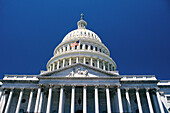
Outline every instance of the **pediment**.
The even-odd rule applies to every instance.
[[[57,70],[52,71],[45,73],[44,73],[39,76],[43,76],[58,77],[106,77],[117,76],[119,75],[117,71],[107,71],[94,67],[84,64],[80,63],[78,63],[67,67],[61,68]]]

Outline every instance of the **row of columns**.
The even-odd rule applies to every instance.
[[[90,58],[88,57],[81,57],[81,58],[83,61],[82,63],[86,64],[86,61],[90,62],[89,63],[90,66],[93,66],[98,68],[102,68],[104,70],[110,71],[114,71],[114,67],[113,64],[112,64],[108,61],[106,61],[102,59],[96,58],[98,59],[91,57]],[[73,57],[72,59],[71,57],[66,59],[64,58],[65,59],[61,59],[57,61],[56,61],[49,65],[48,70],[49,71],[53,71],[60,68],[61,67],[65,67],[69,65],[72,65],[73,61]],[[77,56],[75,59],[74,57],[75,63],[79,63],[80,62],[80,57]],[[88,58],[88,60],[87,59]]]
[[[108,55],[108,53],[106,52],[107,51],[102,48],[98,48],[100,47],[93,45],[95,46],[87,44],[83,44],[79,43],[79,46],[75,47],[77,46],[75,46],[71,48],[71,45],[69,44],[65,46],[58,48],[56,52],[54,53],[57,54],[67,51],[74,50],[81,50],[79,49],[85,50],[89,50],[98,51],[104,53]],[[80,46],[81,44],[81,48]],[[87,49],[86,47],[87,45]]]
[[[11,89],[7,100],[7,92],[5,89],[4,91],[0,90],[0,113],[2,113],[4,110],[4,113],[8,113],[13,94],[13,90],[15,89]],[[42,90],[41,85],[40,85],[38,89],[37,94],[34,112],[41,112],[42,105],[44,93]],[[64,105],[64,89],[62,85],[60,89],[59,106],[58,113],[63,113]],[[121,92],[120,86],[117,86],[117,90],[116,93],[118,100],[118,104],[119,112],[122,113],[123,113],[123,110]],[[50,113],[51,107],[52,91],[53,85],[50,85],[49,88],[47,104],[46,113]],[[83,89],[83,113],[87,113],[87,86],[84,86]],[[98,86],[95,86],[94,91],[95,98],[94,96],[95,102],[95,113],[99,113],[99,101],[98,90]],[[110,95],[109,86],[106,86],[106,95],[107,111],[108,113],[112,113],[111,108]],[[73,84],[71,91],[71,113],[74,113],[75,107],[75,87]],[[143,113],[140,96],[139,93],[139,88],[136,88],[136,96],[139,113]],[[146,95],[149,109],[150,113],[154,113],[154,112],[148,88],[146,88]],[[125,96],[127,104],[128,112],[132,112],[131,107],[131,105],[129,95],[129,90],[130,89],[126,88]],[[20,92],[19,96],[15,113],[19,113],[20,107],[24,89],[21,89]],[[164,113],[164,109],[161,101],[159,92],[160,91],[156,90],[156,94],[157,98],[161,113]],[[27,108],[27,112],[30,112],[33,96],[33,90],[34,90],[33,88],[30,92],[30,94]],[[5,107],[6,100],[7,102],[6,106]],[[157,112],[159,112],[158,110]]]

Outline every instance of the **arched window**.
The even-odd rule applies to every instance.
[[[67,47],[65,47],[65,51],[67,51]]]
[[[93,50],[93,46],[91,46],[91,50]]]
[[[80,44],[80,49],[82,49],[82,44]]]
[[[95,51],[97,51],[97,47],[95,47]]]
[[[85,49],[88,49],[88,45],[85,45]]]

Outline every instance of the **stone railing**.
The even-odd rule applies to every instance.
[[[131,81],[136,80],[134,81],[138,80],[136,81],[141,80],[147,80],[145,81],[152,80],[157,80],[155,76],[156,75],[123,75],[121,79],[121,81]]]
[[[5,80],[38,80],[37,75],[4,75],[6,76],[2,79]]]

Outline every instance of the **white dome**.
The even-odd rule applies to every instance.
[[[74,30],[70,32],[66,35],[62,41],[62,42],[66,42],[72,40],[78,39],[79,40],[83,39],[92,40],[96,41],[101,42],[101,41],[97,34],[93,32],[90,30],[83,28],[85,29],[79,29],[81,28]]]

